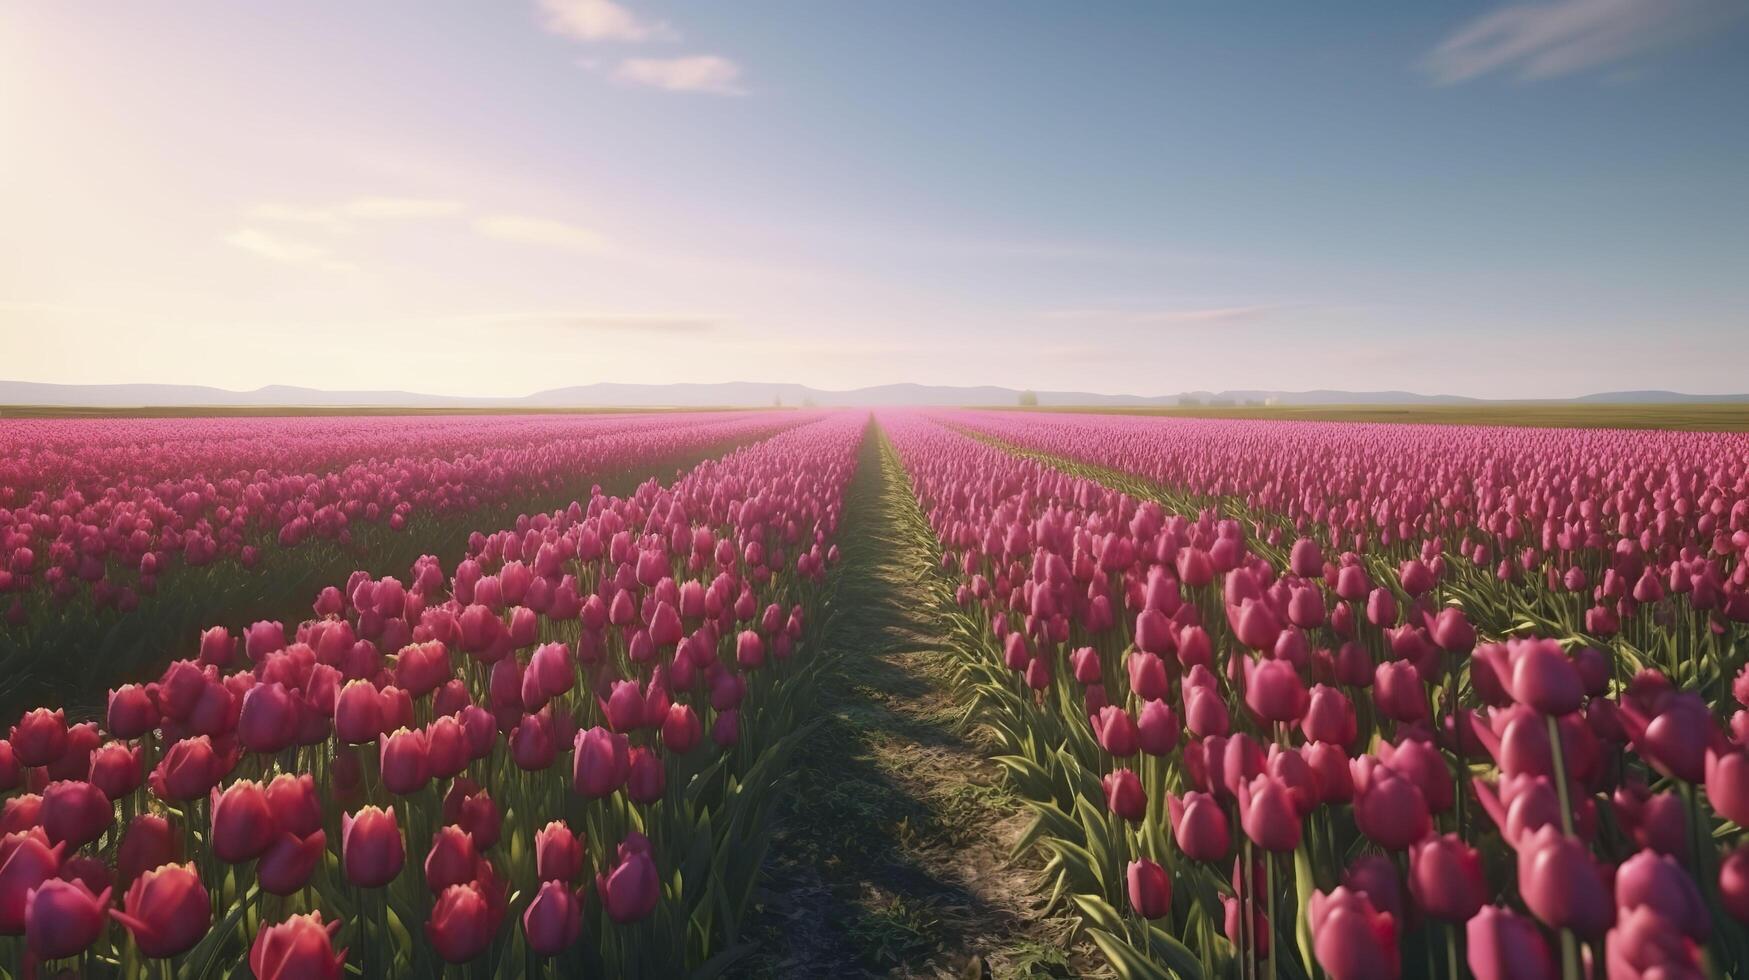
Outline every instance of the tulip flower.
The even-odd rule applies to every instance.
[[[535,851],[538,878],[543,881],[573,881],[582,873],[585,857],[581,840],[562,821],[552,821],[537,833],[535,839]]]
[[[1127,867],[1128,896],[1133,910],[1144,919],[1160,919],[1170,914],[1172,902],[1172,888],[1170,879],[1163,867],[1150,860],[1143,859],[1130,862]]]
[[[354,814],[342,814],[342,866],[347,879],[356,886],[367,888],[382,887],[394,879],[404,866],[405,854],[401,833],[393,808],[384,809],[368,805]]]
[[[326,848],[326,833],[318,829],[303,838],[289,832],[281,832],[262,854],[256,868],[257,879],[263,890],[276,895],[291,895],[306,886]]]
[[[1478,980],[1553,980],[1558,971],[1543,933],[1533,921],[1495,905],[1487,905],[1471,918],[1466,925],[1467,964]]]
[[[57,781],[49,784],[43,789],[38,819],[50,842],[57,844],[65,843],[70,849],[76,849],[97,840],[109,827],[114,818],[111,802],[98,787],[86,781]]]
[[[1167,799],[1174,840],[1186,856],[1194,860],[1213,862],[1222,860],[1228,854],[1231,844],[1227,816],[1213,797],[1205,793],[1191,791],[1180,797],[1168,793]]]
[[[445,826],[438,829],[423,867],[427,888],[434,894],[440,894],[450,886],[471,882],[474,878],[478,858],[472,838],[466,831],[454,826]]]
[[[212,915],[208,894],[192,864],[181,865],[169,864],[147,872],[135,879],[124,900],[124,911],[111,910],[109,914],[129,930],[142,954],[149,958],[162,959],[190,950],[210,929]]]
[[[339,919],[324,924],[320,910],[304,915],[295,915],[275,925],[265,925],[257,932],[248,957],[250,969],[259,980],[341,980],[345,975],[346,950],[335,953],[331,942],[342,925]]]
[[[1562,834],[1557,826],[1545,826],[1518,841],[1518,872],[1520,893],[1526,905],[1535,916],[1551,928],[1568,929],[1588,940],[1600,939],[1614,922],[1615,911],[1610,901],[1609,881],[1582,841]]]
[[[1127,712],[1117,706],[1106,706],[1099,711],[1095,727],[1095,733],[1101,747],[1115,757],[1124,758],[1133,756],[1140,750],[1139,735],[1135,722]]]
[[[1480,853],[1454,833],[1427,838],[1411,846],[1409,853],[1410,865],[1409,886],[1419,908],[1429,917],[1449,922],[1466,922],[1480,910],[1489,893],[1483,871]]]
[[[272,844],[277,834],[276,818],[265,790],[259,783],[240,779],[221,792],[215,788],[210,801],[211,823],[211,845],[216,856],[229,863],[240,863],[258,858]]]
[[[481,955],[490,943],[494,929],[487,899],[475,883],[451,885],[440,894],[425,925],[425,935],[432,946],[447,963],[465,963]]]
[[[58,874],[65,845],[59,844],[51,846],[39,827],[28,831],[9,833],[0,839],[0,935],[16,935],[25,931],[28,894]]]
[[[1242,827],[1249,838],[1265,850],[1277,853],[1292,852],[1299,844],[1302,830],[1300,816],[1293,794],[1286,783],[1272,776],[1260,775],[1248,783],[1240,785],[1238,795]]]
[[[531,949],[540,956],[555,956],[574,945],[582,934],[582,903],[575,892],[562,882],[554,880],[544,880],[523,915],[524,934]]]
[[[1362,833],[1387,850],[1402,850],[1431,833],[1431,821],[1426,802],[1419,788],[1388,766],[1370,757],[1354,760],[1351,766],[1355,793],[1354,812],[1356,823]]]
[[[653,911],[660,897],[661,887],[648,840],[632,831],[618,849],[618,860],[611,870],[597,875],[597,888],[610,918],[617,923],[624,925],[640,920]]]
[[[1139,778],[1130,769],[1120,768],[1103,776],[1102,783],[1105,790],[1108,807],[1111,812],[1131,822],[1140,822],[1145,815],[1146,797]]]
[[[1397,924],[1389,914],[1378,912],[1364,895],[1340,886],[1328,895],[1321,891],[1313,891],[1307,913],[1313,937],[1313,947],[1318,963],[1333,980],[1368,980],[1398,977],[1401,971],[1397,939]]]
[[[624,785],[630,771],[629,743],[624,735],[612,733],[598,726],[578,733],[574,749],[574,786],[576,791],[591,799],[599,799],[610,795]]]
[[[50,879],[26,893],[24,931],[28,948],[33,955],[44,960],[74,956],[88,948],[101,934],[108,920],[107,912],[111,894],[108,888],[94,894],[84,883]]]

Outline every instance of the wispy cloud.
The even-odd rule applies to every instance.
[[[1702,35],[1742,15],[1749,7],[1738,0],[1554,0],[1547,2],[1514,4],[1489,13],[1460,28],[1425,57],[1422,67],[1439,84],[1455,84],[1493,73],[1507,74],[1526,81],[1547,79],[1589,70],[1637,58]]]
[[[610,76],[614,81],[624,84],[650,87],[672,92],[737,96],[747,94],[741,83],[741,69],[734,61],[720,55],[696,55],[662,59],[646,58],[630,58],[622,60],[612,69]]]
[[[597,252],[605,250],[609,244],[606,237],[592,230],[554,219],[503,213],[485,215],[474,220],[473,225],[476,232],[486,237],[499,240],[539,245],[574,251]]]
[[[1047,319],[1080,321],[1095,320],[1143,325],[1202,324],[1247,321],[1258,319],[1282,308],[1278,305],[1246,305],[1237,306],[1152,310],[1137,310],[1096,308],[1051,310],[1039,314]]]
[[[642,42],[677,39],[677,33],[665,22],[644,19],[629,9],[610,0],[538,0],[542,26],[551,33],[576,40],[587,41]]]
[[[386,219],[413,219],[439,217],[457,214],[465,209],[461,202],[443,199],[366,196],[351,199],[337,204],[316,206],[269,202],[257,203],[246,210],[245,215],[250,220],[306,225],[336,232],[347,232],[352,230],[356,222]]]
[[[253,228],[244,227],[224,237],[224,241],[231,246],[270,260],[286,264],[314,267],[336,272],[348,272],[357,270],[355,265],[335,258],[329,249],[318,245],[282,237]]]

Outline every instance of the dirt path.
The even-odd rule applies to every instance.
[[[847,504],[843,541],[845,567],[827,637],[843,660],[821,691],[821,710],[827,721],[805,752],[753,915],[758,952],[741,963],[734,975],[748,977],[1016,977],[1081,975],[1085,957],[1062,948],[1070,923],[1042,915],[1031,864],[1011,865],[1008,855],[1028,819],[999,783],[999,771],[975,731],[968,731],[950,683],[950,661],[921,582],[933,560],[897,531],[920,518],[903,473],[877,433],[871,432]]]

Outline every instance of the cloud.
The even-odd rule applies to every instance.
[[[618,83],[658,88],[665,91],[735,96],[747,94],[740,84],[741,69],[734,61],[718,55],[696,55],[663,59],[631,58],[620,61],[611,72],[611,78]]]
[[[464,204],[454,200],[377,196],[365,196],[328,206],[311,206],[269,202],[252,205],[244,214],[251,220],[307,225],[338,233],[351,232],[356,221],[391,219],[413,219],[449,216],[464,211]]]
[[[335,259],[327,248],[281,237],[253,228],[242,228],[226,236],[224,241],[231,246],[280,263],[315,267],[337,272],[356,271],[356,266],[342,260]]]
[[[599,252],[607,249],[608,239],[596,232],[558,220],[515,214],[489,214],[476,219],[472,224],[476,232],[486,237],[506,241],[540,245],[574,251]]]
[[[1438,84],[1454,84],[1498,72],[1529,82],[1572,74],[1639,57],[1708,33],[1749,9],[1738,0],[1556,0],[1507,6],[1473,20],[1444,41],[1425,57],[1421,66]]]
[[[719,324],[717,318],[692,316],[628,314],[534,313],[494,315],[477,319],[492,325],[513,329],[548,329],[581,332],[600,332],[607,331],[673,334],[698,334],[714,330]]]
[[[538,0],[542,25],[548,32],[575,40],[590,41],[644,42],[677,39],[677,34],[666,22],[645,20],[625,7],[608,0]]]
[[[1277,305],[1249,305],[1239,306],[1157,310],[1076,309],[1047,311],[1039,315],[1050,319],[1065,320],[1103,320],[1142,325],[1201,324],[1248,321],[1261,318],[1281,308]]]

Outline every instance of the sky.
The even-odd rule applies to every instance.
[[[1738,0],[1549,0],[1373,4],[1109,0],[756,0],[643,3],[578,0],[101,3],[0,1],[0,378],[65,383],[165,382],[248,390],[268,383],[500,397],[589,382],[789,381],[836,389],[903,381],[1154,395],[1201,389],[1396,389],[1492,397],[1560,397],[1621,388],[1741,393],[1749,383],[1749,6]]]

